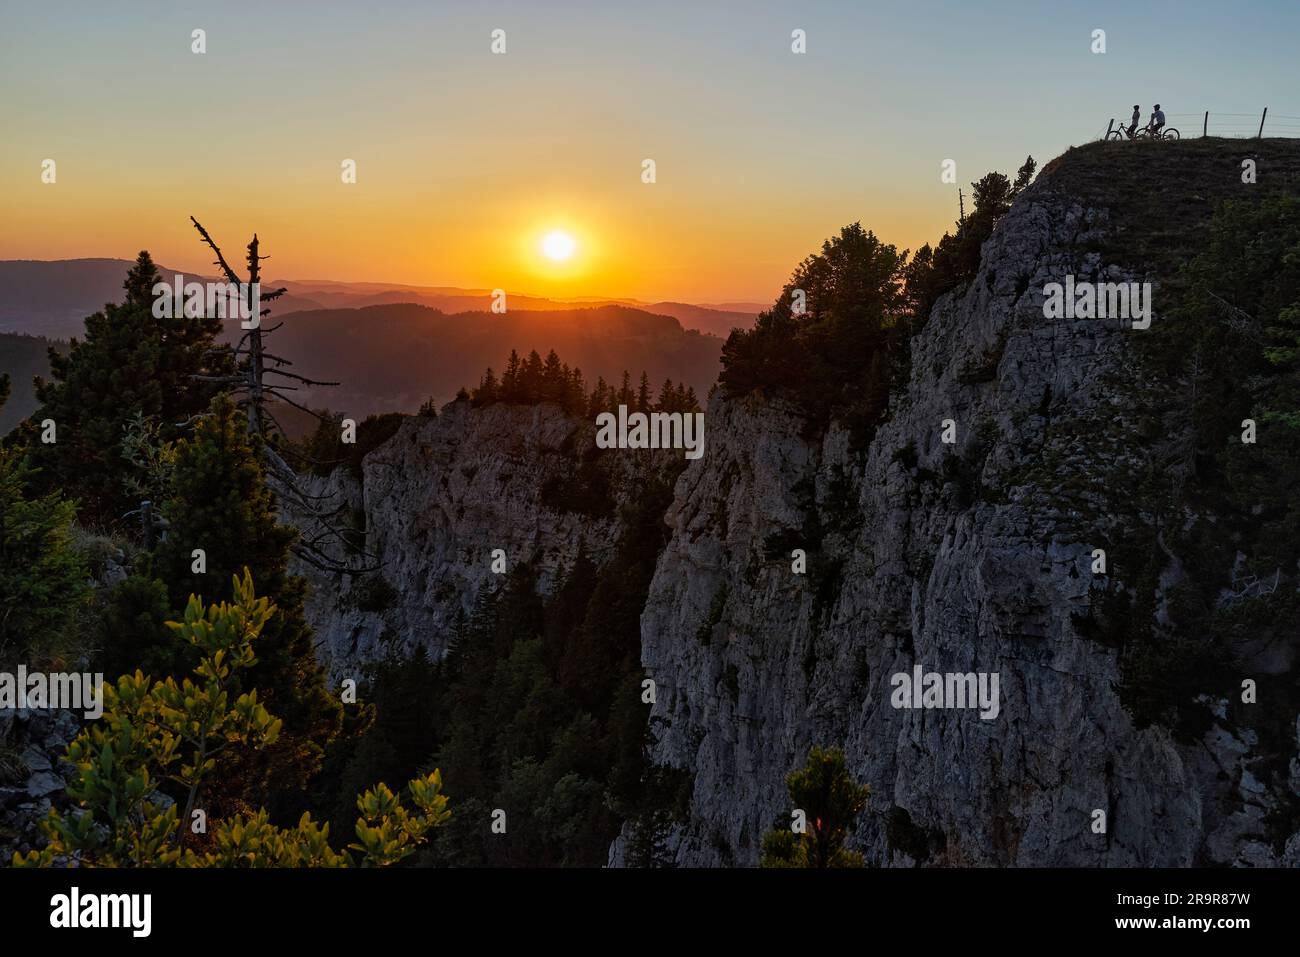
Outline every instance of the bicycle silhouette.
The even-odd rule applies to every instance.
[[[1179,131],[1175,128],[1167,126],[1162,128],[1158,131],[1153,132],[1149,126],[1137,129],[1130,137],[1127,125],[1112,129],[1106,136],[1106,141],[1135,140],[1176,140],[1180,139]]]

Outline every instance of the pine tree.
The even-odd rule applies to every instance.
[[[635,395],[630,384],[630,375],[628,371],[624,369],[621,385],[616,396],[617,402],[614,404],[628,406],[630,411],[635,402]]]
[[[278,610],[264,598],[256,598],[248,570],[231,582],[232,602],[207,606],[191,594],[182,621],[168,623],[199,659],[191,677],[158,681],[138,672],[105,687],[103,720],[91,723],[67,748],[66,759],[76,770],[66,792],[80,806],[77,814],[52,811],[42,824],[49,842],[44,849],[13,855],[16,866],[45,866],[74,860],[81,866],[281,867],[387,866],[407,857],[450,817],[438,772],[411,780],[407,788],[414,814],[382,782],[357,798],[356,842],[341,854],[330,848],[327,831],[304,814],[294,828],[278,828],[265,810],[222,819],[212,813],[211,794],[222,767],[213,756],[274,747],[283,726],[246,682],[267,627]],[[191,828],[194,811],[202,808],[212,823],[212,839],[207,848],[195,850]],[[163,802],[158,794],[170,789],[177,799]]]
[[[512,349],[504,372],[502,376],[500,393],[502,402],[515,403],[521,401],[520,386],[521,388],[520,377],[521,365],[517,351]]]
[[[74,506],[57,493],[34,495],[31,488],[32,472],[25,464],[18,449],[0,449],[0,666],[46,659],[45,651],[68,637],[67,633],[74,623],[76,610],[87,594],[85,562],[72,546],[71,535]]]
[[[842,868],[863,866],[862,856],[843,847],[847,837],[853,830],[870,794],[870,787],[856,785],[848,773],[843,752],[836,748],[825,749],[814,745],[804,767],[787,774],[786,782],[793,809],[803,812],[805,831],[796,834],[790,827],[778,827],[764,837],[762,867]]]
[[[567,412],[573,415],[582,416],[587,412],[587,400],[586,385],[581,368],[574,367],[569,381],[564,405]]]
[[[647,412],[651,411],[651,388],[647,373],[644,370],[641,375],[638,389],[636,397],[636,411],[641,412]]]
[[[598,377],[597,381],[591,393],[588,405],[588,415],[593,418],[603,412],[609,410],[611,403],[610,388],[602,377]]]
[[[266,595],[279,606],[279,614],[268,624],[259,647],[258,662],[249,672],[249,681],[261,689],[266,701],[284,721],[285,731],[275,749],[249,756],[250,764],[228,779],[247,785],[239,798],[266,804],[272,791],[295,798],[319,767],[323,748],[337,735],[342,719],[342,705],[326,689],[324,674],[315,657],[312,634],[303,614],[306,581],[288,573],[287,562],[295,531],[276,523],[276,498],[266,485],[259,439],[248,434],[246,420],[228,399],[222,396],[213,402],[210,414],[199,421],[192,438],[178,442],[172,497],[164,507],[169,536],[159,548],[158,565],[170,589],[174,608],[191,592],[214,601],[231,597],[224,587],[243,568],[250,569]],[[195,549],[203,549],[204,571],[196,571]]]
[[[499,400],[501,390],[492,368],[488,367],[478,387],[473,394],[473,403],[478,406],[489,405]]]
[[[536,403],[542,399],[544,387],[544,368],[542,359],[536,350],[532,350],[525,361],[520,375],[521,383],[521,401],[528,404]]]
[[[677,394],[671,379],[666,378],[661,388],[656,407],[658,411],[664,411],[668,412],[677,411]]]
[[[85,340],[74,339],[66,356],[50,348],[51,380],[36,381],[36,396],[41,405],[30,421],[54,420],[58,433],[55,443],[30,442],[33,463],[40,469],[40,481],[48,488],[59,488],[78,499],[83,520],[114,523],[139,503],[128,498],[121,480],[129,464],[122,458],[122,437],[129,422],[138,415],[156,421],[161,440],[175,439],[187,418],[205,409],[216,389],[195,376],[223,374],[231,369],[230,353],[214,346],[222,324],[218,318],[186,318],[176,303],[173,318],[154,318],[152,288],[161,278],[147,251],[142,251],[124,282],[125,300],[85,319]]]
[[[547,354],[541,373],[541,389],[538,397],[541,401],[552,402],[558,402],[562,400],[566,378],[566,370],[562,365],[561,361],[553,348]]]

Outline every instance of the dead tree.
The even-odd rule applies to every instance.
[[[260,263],[271,257],[259,255],[259,241],[256,233],[247,247],[247,280],[240,278],[205,228],[192,215],[191,222],[216,257],[213,264],[240,293],[251,328],[247,328],[234,347],[223,346],[233,352],[235,373],[227,376],[195,376],[205,381],[213,382],[229,391],[246,412],[249,434],[258,436],[267,464],[266,474],[280,496],[317,526],[301,532],[292,549],[301,560],[325,572],[354,575],[375,571],[380,566],[375,556],[362,549],[356,549],[363,564],[358,568],[346,563],[347,550],[353,547],[347,533],[334,524],[347,505],[342,500],[331,508],[328,503],[334,495],[314,495],[303,489],[293,468],[284,459],[271,440],[270,425],[284,438],[288,435],[267,404],[270,398],[303,411],[324,423],[332,420],[284,394],[299,387],[266,377],[275,376],[307,386],[334,386],[340,383],[313,379],[284,370],[292,361],[264,350],[264,338],[283,326],[283,322],[264,330],[260,321],[272,311],[259,305],[279,298],[287,290],[282,287],[255,298],[261,276]],[[343,547],[345,558],[339,559],[327,550],[332,541]],[[312,464],[331,464],[314,462],[305,456],[296,456]]]

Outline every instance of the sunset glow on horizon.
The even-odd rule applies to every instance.
[[[405,4],[381,20],[355,5],[320,4],[311,11],[233,2],[219,20],[183,7],[106,12],[91,3],[76,3],[79,28],[25,6],[0,13],[0,84],[5,90],[5,150],[0,155],[0,259],[131,258],[144,247],[165,267],[210,273],[212,258],[188,222],[195,215],[230,252],[260,234],[270,279],[326,279],[518,290],[556,298],[603,296],[698,302],[772,302],[798,263],[849,222],[858,221],[901,249],[936,241],[958,216],[958,191],[991,169],[1013,172],[1030,153],[1041,163],[1095,135],[1134,100],[1160,96],[1171,111],[1250,108],[1291,99],[1300,82],[1293,56],[1271,54],[1295,34],[1296,11],[1278,7],[1273,29],[1224,77],[1204,70],[1196,88],[1162,89],[1172,51],[1115,44],[1102,68],[1086,42],[1095,21],[1123,22],[1130,35],[1171,37],[1170,48],[1224,59],[1244,40],[1229,10],[1166,22],[1158,12],[1103,1],[1043,18],[1031,2],[971,6],[954,3],[813,4],[797,10],[775,3],[716,8],[683,3],[613,8],[575,3],[572,18],[516,1],[490,10]],[[1016,60],[989,39],[1013,27],[1020,32]],[[792,55],[789,38],[794,27],[808,31],[808,53]],[[489,35],[498,26],[509,34],[508,53],[493,55]],[[196,56],[189,45],[194,26],[207,29],[207,52]],[[41,163],[57,160],[57,185],[41,183]],[[940,163],[956,161],[956,183],[940,182]],[[657,164],[653,183],[641,177],[647,157]],[[347,161],[356,163],[354,184],[339,177]],[[556,231],[572,244],[542,245]]]

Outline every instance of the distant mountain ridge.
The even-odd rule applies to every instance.
[[[0,260],[0,332],[17,332],[64,339],[80,335],[85,316],[120,298],[122,280],[133,263],[125,259],[91,258],[64,260]],[[362,307],[413,302],[451,314],[490,311],[493,291],[485,289],[326,280],[295,280],[271,279],[263,283],[265,289],[283,286],[288,291],[276,304],[277,316],[296,311]],[[648,303],[626,298],[583,297],[578,299],[554,299],[507,290],[509,310],[529,311],[624,306],[677,319],[683,327],[725,337],[733,327],[749,328],[762,307],[755,303],[692,304],[672,301]],[[160,265],[160,271],[170,281],[178,272]],[[183,273],[187,279],[206,281],[213,276]]]
[[[617,386],[624,369],[636,380],[646,370],[656,393],[665,378],[691,385],[702,398],[716,379],[722,343],[732,326],[752,326],[753,315],[681,303],[633,304],[605,299],[568,303],[508,292],[506,314],[491,313],[491,290],[339,282],[270,280],[262,288],[286,287],[288,292],[273,304],[272,324],[285,323],[275,334],[272,351],[292,359],[296,371],[315,379],[341,382],[336,388],[303,387],[294,401],[359,416],[388,411],[414,412],[424,400],[449,401],[460,387],[476,385],[488,365],[500,372],[512,348],[524,356],[533,348],[544,356],[551,348],[594,383],[598,375]],[[10,372],[15,389],[3,422],[5,432],[35,408],[30,377],[47,373],[46,340],[56,341],[83,336],[85,317],[122,298],[122,281],[133,263],[115,258],[54,261],[0,261],[0,372]],[[233,343],[239,334],[232,321],[224,338]],[[186,280],[207,281],[215,277],[187,273]],[[170,281],[178,273],[160,266],[160,273]]]
[[[722,339],[682,327],[674,318],[617,305],[547,310],[520,310],[499,314],[467,312],[449,314],[421,305],[400,302],[355,308],[300,311],[277,316],[272,351],[293,359],[294,370],[313,378],[341,382],[338,387],[304,388],[294,400],[359,416],[388,411],[414,411],[429,397],[440,403],[450,400],[461,386],[474,387],[489,365],[499,374],[512,348],[523,358],[533,349],[544,355],[553,348],[564,362],[581,369],[589,385],[599,376],[616,386],[625,369],[636,380],[644,369],[656,393],[665,378],[692,386],[702,398],[717,378]],[[225,338],[233,339],[238,329],[231,323]]]
[[[62,352],[68,351],[66,343],[20,334],[0,333],[0,374],[8,374],[11,380],[11,394],[7,402],[0,409],[0,436],[5,435],[20,422],[36,410],[37,404],[33,382],[35,376],[49,377],[48,348],[53,347]]]

